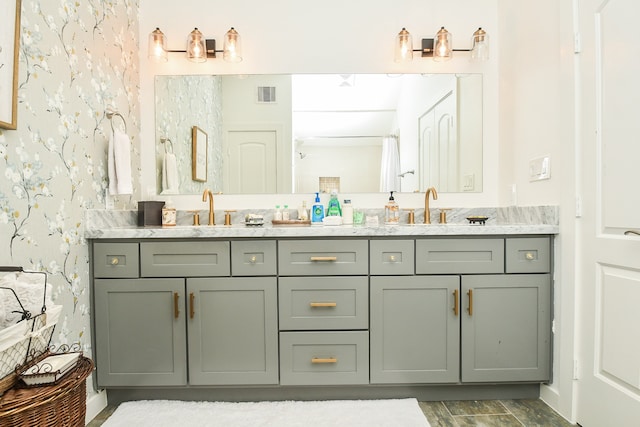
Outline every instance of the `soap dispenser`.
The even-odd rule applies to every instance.
[[[327,216],[342,216],[342,212],[338,198],[338,195],[336,190],[332,190],[329,202],[327,208]]]
[[[309,218],[308,210],[307,209],[306,200],[302,200],[302,204],[298,209],[298,219],[302,221],[307,221]]]
[[[322,225],[324,217],[324,208],[320,200],[319,194],[317,191],[316,194],[315,201],[312,207],[311,218],[312,224],[317,225]]]
[[[388,202],[385,207],[385,224],[392,225],[397,225],[399,222],[399,207],[395,200],[393,196],[394,191],[390,191],[390,196]]]

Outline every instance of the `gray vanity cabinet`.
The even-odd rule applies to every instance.
[[[188,309],[187,318],[189,342],[189,383],[193,385],[239,384],[278,384],[278,369],[277,282],[275,277],[248,277],[244,278],[187,278]]]
[[[371,383],[455,383],[459,381],[460,327],[459,318],[456,310],[460,276],[381,276],[370,278],[371,321],[370,325],[371,357]]]
[[[371,350],[371,383],[444,383],[537,382],[550,380],[551,306],[551,240],[547,236],[514,238],[427,238],[415,240],[415,275],[395,276],[383,274],[394,269],[383,265],[373,266],[375,260],[387,260],[383,254],[396,253],[394,260],[411,259],[405,254],[397,254],[400,249],[410,250],[410,245],[394,240],[371,241],[371,276],[370,280],[371,310],[370,330]]]
[[[97,383],[100,387],[119,386],[174,386],[187,384],[186,337],[184,302],[185,292],[184,279],[126,279],[107,278],[94,280],[95,316],[95,359],[97,366]]]
[[[509,381],[515,382],[534,381],[547,381],[550,377],[551,314],[550,309],[550,274],[517,274],[515,275],[484,275],[462,276],[462,297],[464,310],[461,317],[462,327],[462,382],[486,382]]]
[[[369,383],[369,344],[368,241],[364,239],[333,239],[329,240],[280,240],[278,246],[279,274],[280,381],[281,385],[352,385]]]
[[[253,275],[257,277],[231,277],[231,241],[143,241],[139,242],[100,242],[93,245],[96,365],[99,387],[278,384],[278,370],[277,281],[275,274],[275,241],[251,241],[233,242],[236,259],[235,269],[240,276]]]

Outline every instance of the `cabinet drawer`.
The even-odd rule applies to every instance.
[[[273,240],[260,241],[254,240],[248,241],[235,241],[231,242],[231,270],[233,276],[261,276],[276,275],[277,271],[276,258],[276,242]]]
[[[280,278],[279,282],[279,322],[281,330],[303,330],[368,329],[368,277],[329,277]]]
[[[280,332],[280,379],[282,385],[326,385],[369,384],[369,375],[368,332],[361,331],[343,332]]]
[[[99,278],[137,278],[139,275],[139,252],[137,243],[95,243],[93,246],[93,263],[94,277]]]
[[[185,241],[183,242],[144,242],[140,244],[141,276],[146,277],[187,277],[210,276],[230,276],[230,256],[229,241]]]
[[[279,242],[279,275],[364,275],[368,274],[368,242],[364,240],[337,240],[317,240],[283,241]]]
[[[506,238],[506,273],[543,273],[550,272],[550,261],[551,243],[549,237],[538,237],[534,238]]]
[[[414,274],[414,259],[415,253],[413,240],[372,240],[370,243],[370,275],[410,275]]]
[[[416,241],[416,274],[462,274],[485,273],[504,273],[504,239],[495,239],[421,239]]]

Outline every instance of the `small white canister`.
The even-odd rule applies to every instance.
[[[177,212],[175,208],[171,202],[166,202],[162,210],[162,227],[169,226],[176,226],[177,220]]]

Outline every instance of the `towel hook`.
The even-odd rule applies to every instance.
[[[114,131],[113,122],[112,118],[114,117],[112,116],[117,116],[121,118],[123,122],[125,131],[126,134],[127,130],[127,126],[125,118],[119,113],[111,109],[107,109],[105,112],[106,117],[111,121],[111,125],[112,131]]]
[[[165,144],[165,153],[173,153],[174,151],[173,144],[171,140],[169,138],[165,137],[161,137],[159,141],[163,144]],[[169,147],[172,150],[170,151],[169,152]]]

